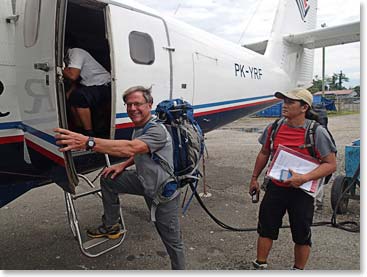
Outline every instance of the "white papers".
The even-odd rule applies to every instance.
[[[291,169],[296,172],[302,174],[308,173],[313,170],[319,166],[319,162],[311,157],[298,152],[286,147],[279,145],[279,146],[274,156],[273,161],[269,168],[268,174],[267,175],[273,179],[280,180],[281,170],[287,170]],[[312,195],[318,191],[321,183],[319,178],[319,180],[314,180],[303,184],[303,185],[299,187]]]

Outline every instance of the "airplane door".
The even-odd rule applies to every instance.
[[[34,0],[25,0],[24,8],[21,13],[21,20],[17,23],[16,52],[17,90],[22,121],[21,127],[24,131],[25,145],[25,157],[29,155],[30,160],[35,167],[42,170],[42,173],[49,176],[65,190],[74,193],[74,186],[78,181],[70,153],[63,154],[59,151],[54,138],[53,127],[67,127],[65,111],[64,95],[61,67],[62,69],[64,25],[67,0],[48,1]]]
[[[131,126],[130,120],[127,116],[125,107],[123,106],[122,95],[123,91],[132,86],[142,85],[148,87],[152,86],[152,93],[155,104],[170,98],[172,87],[171,58],[172,50],[169,46],[169,38],[165,23],[161,18],[142,12],[124,8],[120,6],[108,5],[107,12],[110,41],[111,46],[112,76],[115,80],[116,104],[116,128],[121,130],[125,126]]]

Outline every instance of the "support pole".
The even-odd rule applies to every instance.
[[[325,47],[322,47],[322,98],[325,98]],[[322,24],[321,25],[322,28],[326,27],[326,23],[324,23]]]
[[[211,193],[207,192],[206,177],[205,159],[205,153],[204,151],[203,158],[203,179],[202,177],[203,183],[203,192],[198,195],[201,197],[211,197],[212,195]]]

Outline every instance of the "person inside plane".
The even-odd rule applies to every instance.
[[[110,86],[111,82],[111,76],[109,72],[89,54],[86,50],[76,47],[76,40],[72,35],[67,35],[65,39],[65,67],[63,70],[63,76],[72,82],[72,84],[66,94],[68,102],[71,106],[71,110],[76,127],[81,128],[80,132],[87,135],[95,136],[95,133],[93,129],[93,114],[106,105],[110,104],[111,100],[111,90]]]
[[[256,269],[267,269],[267,259],[274,240],[277,240],[283,217],[286,211],[288,212],[292,236],[294,243],[294,264],[292,269],[304,269],[309,257],[311,245],[311,227],[314,211],[314,198],[299,188],[304,183],[324,177],[336,171],[336,147],[332,141],[326,129],[320,125],[316,129],[314,136],[315,142],[315,148],[320,165],[307,174],[300,174],[290,169],[290,176],[281,181],[271,179],[266,186],[266,191],[260,206],[258,225],[257,257],[253,264]],[[312,95],[307,89],[297,89],[287,93],[275,92],[276,97],[284,100],[282,114],[284,119],[276,131],[274,139],[272,139],[272,123],[267,127],[259,139],[262,146],[255,163],[249,187],[250,196],[260,192],[259,183],[257,179],[266,165],[270,157],[273,157],[279,145],[285,146],[305,155],[310,156],[308,149],[304,147],[306,127],[312,122],[308,119],[311,114]]]
[[[60,128],[55,128],[57,143],[62,147],[58,150],[62,152],[73,150],[81,150],[85,149],[116,156],[127,157],[125,162],[108,167],[103,171],[101,179],[101,187],[103,199],[104,213],[101,226],[87,231],[88,236],[92,238],[106,237],[112,239],[117,239],[123,235],[121,228],[119,213],[120,206],[119,193],[125,193],[143,196],[147,205],[151,211],[161,184],[172,181],[172,177],[156,162],[151,157],[151,153],[156,153],[166,160],[173,169],[173,148],[171,136],[162,124],[153,122],[151,111],[153,100],[150,89],[139,86],[128,89],[124,92],[123,97],[128,115],[135,125],[133,140],[113,140],[90,137]],[[171,259],[171,268],[179,270],[185,269],[184,247],[180,230],[179,215],[179,195],[156,206],[154,223]],[[125,170],[135,163],[135,169]],[[150,123],[150,127],[146,131],[143,127]]]

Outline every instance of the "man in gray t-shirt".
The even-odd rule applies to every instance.
[[[102,218],[103,224],[97,228],[87,231],[88,236],[94,238],[106,237],[112,239],[120,238],[124,234],[119,223],[120,217],[120,210],[119,193],[125,193],[143,196],[147,205],[152,212],[155,207],[155,219],[154,223],[170,257],[172,269],[185,269],[185,261],[184,250],[179,221],[179,193],[176,193],[177,197],[156,205],[154,201],[158,193],[158,188],[173,181],[173,179],[159,164],[152,160],[151,154],[156,153],[173,167],[173,151],[172,140],[166,128],[161,124],[154,121],[150,113],[153,101],[150,90],[140,86],[131,88],[124,92],[123,99],[127,108],[127,112],[135,126],[132,140],[111,140],[89,137],[56,127],[55,132],[60,133],[55,136],[61,152],[76,149],[85,149],[117,156],[128,157],[125,162],[108,167],[102,172],[101,185],[103,199],[104,213]],[[125,170],[135,163],[135,169]],[[150,128],[144,128],[148,123]]]
[[[315,135],[315,148],[316,156],[320,163],[318,167],[308,173],[302,174],[297,172],[297,168],[289,168],[290,176],[284,180],[272,179],[267,184],[265,193],[260,205],[257,230],[258,234],[256,260],[253,261],[253,266],[257,269],[267,269],[267,259],[273,245],[273,241],[277,240],[284,215],[288,214],[294,249],[293,269],[304,269],[307,263],[310,254],[312,242],[311,237],[311,227],[314,211],[314,198],[303,191],[300,186],[308,182],[320,179],[336,171],[336,148],[326,130],[322,127],[317,127]],[[260,194],[260,185],[258,181],[259,176],[280,145],[285,146],[303,155],[310,156],[305,144],[306,127],[311,122],[306,118],[312,114],[312,95],[307,89],[296,89],[286,93],[276,92],[274,96],[283,100],[282,118],[273,139],[271,135],[272,124],[268,126],[258,141],[263,145],[257,156],[249,186],[250,195]]]

